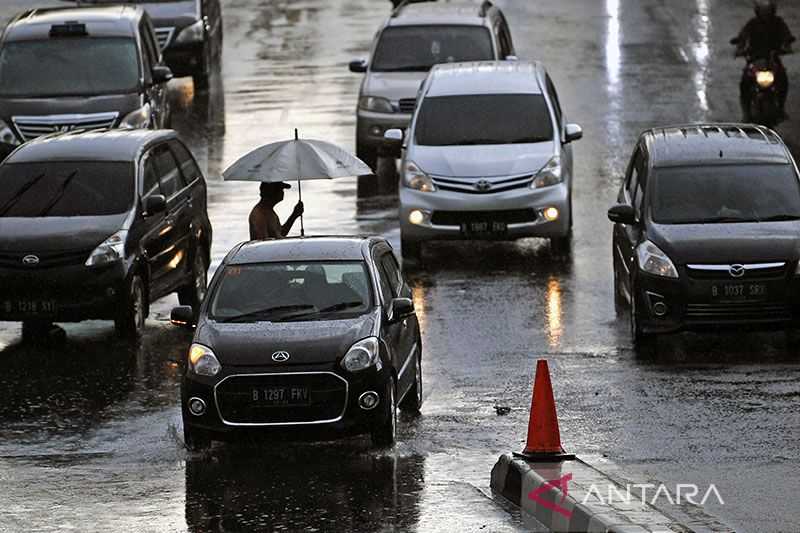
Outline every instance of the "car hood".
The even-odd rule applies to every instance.
[[[676,264],[724,264],[796,261],[800,255],[800,221],[779,222],[728,224],[718,224],[654,225],[648,229],[648,238],[666,253]]]
[[[129,112],[139,108],[142,104],[140,95],[136,93],[125,94],[96,96],[76,96],[33,98],[12,98],[0,97],[0,119],[9,120],[15,116],[32,116],[74,114],[85,114],[109,112],[119,112],[119,119]]]
[[[552,142],[531,144],[464,146],[414,146],[408,157],[427,173],[439,176],[462,177],[487,177],[517,175],[528,173],[535,174],[553,157],[554,149]]]
[[[155,27],[173,26],[177,28],[182,28],[196,22],[200,17],[196,0],[183,0],[183,1],[148,3],[143,3],[142,6],[150,16]]]
[[[383,97],[393,101],[408,98],[416,98],[421,84],[428,74],[427,72],[394,72],[390,73],[370,72],[365,79],[362,91],[362,95]]]
[[[27,218],[0,218],[0,250],[5,252],[34,253],[74,250],[93,249],[124,226],[127,214],[92,217],[67,217]]]
[[[359,317],[340,320],[284,322],[264,322],[243,324],[231,323],[222,323],[206,320],[199,325],[195,337],[195,342],[210,347],[214,352],[222,365],[256,367],[272,366],[283,367],[295,365],[326,364],[332,363],[344,355],[348,348],[357,341],[372,335],[379,316],[377,310]],[[271,359],[272,353],[283,351],[290,353],[290,359],[285,362],[275,362]]]

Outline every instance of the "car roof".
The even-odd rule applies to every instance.
[[[391,17],[386,21],[386,26],[437,25],[460,25],[485,26],[487,21],[491,21],[495,8],[489,4],[485,6],[479,2],[460,1],[456,2],[416,2],[403,5],[394,10]]]
[[[431,71],[426,97],[472,94],[541,94],[542,90],[540,85],[539,76],[544,74],[544,68],[539,62],[517,61],[478,61],[474,62],[450,63],[436,65]]]
[[[118,37],[129,37],[135,35],[138,22],[144,14],[143,7],[132,5],[110,5],[106,6],[66,7],[33,9],[20,14],[11,21],[4,32],[4,41],[37,40],[49,38],[51,26],[70,22],[75,22],[86,25],[88,36]]]
[[[751,124],[721,123],[708,123],[670,126],[655,128],[643,133],[647,143],[652,165],[656,167],[742,163],[789,164],[791,160],[787,148],[777,133],[765,127]]]
[[[154,130],[138,129],[134,130],[115,129],[111,130],[98,130],[86,132],[73,132],[40,137],[19,147],[3,163],[25,163],[49,161],[84,161],[88,160],[107,161],[136,161],[141,151],[147,146],[155,142],[177,138],[177,134],[172,130]]]
[[[323,236],[319,237],[304,237],[257,241],[250,241],[241,244],[229,254],[226,263],[234,265],[282,261],[343,261],[364,260],[370,247],[380,242],[387,242],[383,238],[372,236]]]

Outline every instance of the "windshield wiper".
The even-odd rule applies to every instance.
[[[78,174],[78,170],[76,169],[66,177],[62,183],[59,191],[43,210],[40,212],[39,217],[43,217],[49,213],[58,203],[64,196],[69,185],[72,180]]]
[[[463,140],[456,143],[455,145],[459,146],[482,145],[508,144],[508,142],[503,140],[493,139],[472,139],[468,140]]]
[[[757,220],[740,217],[732,216],[720,216],[718,217],[713,217],[702,219],[684,221],[676,222],[679,224],[703,224],[724,223],[728,222],[735,223],[744,223],[757,222]]]
[[[279,320],[294,315],[300,311],[304,312],[310,309],[316,310],[316,306],[309,304],[297,304],[295,305],[289,305],[277,306],[258,310],[229,317],[220,317],[217,321],[224,322],[233,322],[242,321],[253,318],[259,318],[271,321]]]
[[[552,140],[544,137],[522,137],[514,140],[509,143],[514,144],[526,144],[537,143],[544,142]]]
[[[783,221],[789,221],[800,220],[800,215],[780,214],[782,215],[775,215],[767,217],[761,218],[760,217],[759,222]]]
[[[25,193],[29,190],[45,176],[43,172],[35,178],[24,185],[0,208],[0,217],[4,217],[9,210],[20,200]]]
[[[373,71],[378,72],[425,72],[431,69],[431,65],[408,65],[410,66],[395,67],[391,68],[375,69],[373,67]]]
[[[343,302],[320,309],[309,312],[292,314],[291,316],[282,317],[279,321],[287,321],[300,320],[315,316],[320,316],[337,312],[356,307],[360,307],[364,305],[362,301],[351,301],[349,302]]]

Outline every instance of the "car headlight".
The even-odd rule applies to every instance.
[[[188,359],[190,371],[198,375],[205,376],[215,376],[221,371],[221,365],[212,350],[204,345],[193,343],[190,348]]]
[[[404,164],[403,172],[402,172],[405,185],[409,188],[423,192],[436,192],[437,189],[431,178],[412,161],[409,161]]]
[[[180,31],[174,42],[177,44],[194,43],[203,41],[205,36],[205,25],[204,20],[200,20]]]
[[[95,249],[86,260],[85,266],[98,266],[107,264],[121,260],[124,256],[124,249],[127,233],[128,232],[123,230],[114,234],[108,238]]]
[[[367,96],[362,96],[359,100],[358,108],[367,111],[390,113],[394,113],[394,108],[389,100],[381,97]]]
[[[151,116],[151,107],[149,103],[145,103],[142,107],[126,115],[122,120],[119,125],[120,128],[129,129],[136,129],[147,128],[150,126]]]
[[[756,80],[759,86],[765,89],[770,87],[774,84],[775,78],[773,71],[758,71],[756,74]]]
[[[11,144],[16,145],[20,144],[19,141],[10,126],[4,121],[0,120],[0,141],[7,144]]]
[[[537,174],[531,184],[531,188],[536,189],[554,185],[562,182],[563,178],[560,156],[554,156]]]
[[[642,271],[652,275],[670,278],[678,278],[678,272],[674,265],[668,256],[654,244],[649,241],[643,241],[636,249],[639,267]]]
[[[377,337],[368,337],[353,344],[347,352],[341,362],[341,366],[346,370],[350,372],[357,372],[373,366],[377,364],[379,360],[379,343]]]

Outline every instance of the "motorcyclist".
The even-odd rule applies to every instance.
[[[775,0],[756,0],[754,4],[755,17],[749,20],[736,38],[732,39],[731,43],[737,45],[737,56],[746,55],[750,60],[763,59],[771,60],[774,65],[776,90],[778,95],[780,107],[785,119],[784,109],[789,87],[787,73],[779,57],[779,53],[787,53],[791,51],[791,44],[795,39],[784,20],[777,13],[777,5]],[[752,95],[752,81],[750,80],[749,65],[746,65],[740,84],[740,99],[745,118],[749,122],[749,105]]]

